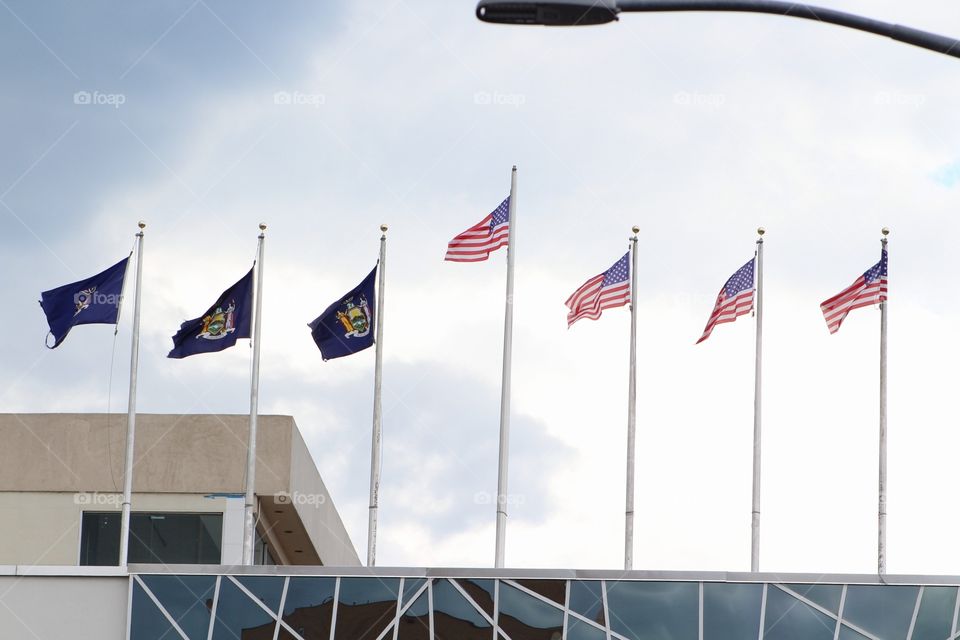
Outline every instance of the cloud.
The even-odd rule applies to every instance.
[[[945,187],[950,188],[960,184],[960,159],[958,161],[945,165],[938,169],[932,176],[933,180]]]

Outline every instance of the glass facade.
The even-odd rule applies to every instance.
[[[142,574],[131,576],[130,640],[274,640],[743,640],[960,640],[957,621],[960,604],[957,586],[694,581],[690,580],[618,580],[445,577],[219,575]]]

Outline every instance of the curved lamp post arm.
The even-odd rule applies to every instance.
[[[840,11],[779,0],[520,0],[480,0],[475,14],[483,22],[555,26],[582,26],[616,21],[619,13],[678,12],[694,11],[758,13],[800,18],[836,25],[888,37],[895,40],[954,57],[960,58],[960,40],[900,25],[888,23]]]
[[[615,5],[620,12],[668,12],[695,11],[760,13],[807,19],[824,23],[837,25],[886,37],[954,57],[960,57],[960,40],[947,37],[900,25],[885,22],[831,9],[775,0],[622,0]]]

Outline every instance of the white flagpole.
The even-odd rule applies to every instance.
[[[880,306],[881,313],[880,346],[879,439],[879,492],[878,515],[878,574],[883,576],[886,572],[886,516],[887,466],[887,301],[881,301]],[[883,251],[887,250],[887,236],[890,230],[885,227],[881,231],[883,235],[881,242]]]
[[[386,224],[381,224],[380,248],[378,268],[378,287],[375,314],[375,373],[370,488],[368,520],[367,566],[375,566],[377,523],[381,462],[382,434],[382,368],[383,322],[385,292],[386,232],[388,228]]]
[[[119,560],[119,566],[123,567],[127,566],[131,510],[135,426],[136,414],[136,400],[139,346],[143,247],[145,222],[138,222],[139,231],[136,235],[137,241],[137,260],[131,352],[131,364],[129,382],[128,411],[124,475],[124,485],[122,503]]]
[[[498,486],[496,513],[497,517],[496,524],[495,568],[504,567],[505,540],[507,513],[508,467],[511,387],[512,341],[514,294],[514,271],[516,251],[517,168],[513,165],[511,175],[511,184],[509,208],[509,231],[505,309],[501,398]]]
[[[255,527],[254,516],[255,482],[258,406],[260,351],[263,262],[266,224],[259,225],[257,268],[255,280],[255,305],[253,335],[253,361],[251,381],[250,413],[247,458],[247,466],[245,482],[244,523],[242,555],[242,565],[253,565],[253,559]]]
[[[753,455],[752,519],[751,526],[751,572],[759,572],[760,532],[761,453],[761,388],[763,295],[763,236],[766,230],[761,226],[757,231],[759,237],[756,242],[756,317],[755,380]]]
[[[630,310],[631,314],[628,417],[627,446],[626,493],[624,570],[633,570],[634,525],[634,519],[635,451],[636,397],[636,343],[637,321],[636,307],[637,273],[638,258],[637,249],[639,227],[635,226],[631,229],[634,234],[631,240],[631,261]]]

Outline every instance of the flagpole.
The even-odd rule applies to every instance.
[[[887,300],[880,302],[881,317],[880,338],[879,440],[879,490],[878,513],[878,575],[886,575],[886,515],[887,465]],[[885,226],[881,231],[883,236],[881,240],[882,250],[886,252],[889,229]]]
[[[637,323],[636,305],[637,273],[638,259],[637,248],[639,227],[635,226],[631,229],[634,234],[631,240],[631,268],[630,303],[631,320],[630,335],[630,352],[628,404],[627,453],[626,486],[625,539],[624,570],[633,570],[634,525],[634,511],[635,499],[634,495],[635,477],[635,435],[636,413],[636,345]]]
[[[510,227],[509,231],[503,353],[503,361],[501,395],[499,457],[498,484],[496,516],[495,568],[504,567],[505,541],[507,513],[508,470],[510,414],[513,316],[514,296],[514,271],[516,251],[516,207],[517,167],[512,166],[509,210],[508,214]]]
[[[253,565],[254,535],[255,527],[254,516],[255,484],[259,379],[262,293],[263,287],[263,269],[265,234],[266,225],[262,223],[259,226],[257,267],[256,282],[256,294],[253,335],[253,361],[251,381],[250,413],[245,484],[244,521],[242,556],[242,565]]]
[[[381,224],[380,250],[378,268],[378,287],[375,314],[375,373],[370,488],[368,520],[367,566],[375,566],[377,523],[381,466],[382,432],[382,367],[383,321],[385,293],[386,241],[387,224]]]
[[[137,241],[137,262],[134,301],[134,310],[132,330],[131,359],[129,382],[128,410],[124,474],[124,483],[121,516],[119,566],[123,567],[127,565],[131,511],[133,466],[136,411],[136,401],[139,347],[143,247],[145,223],[141,221],[137,224],[140,230],[136,235]]]
[[[756,299],[756,316],[755,379],[753,453],[752,521],[751,526],[751,572],[759,572],[760,532],[761,453],[761,389],[763,294],[763,236],[766,230],[761,226],[757,231],[759,237],[756,242],[756,279],[757,294]]]

